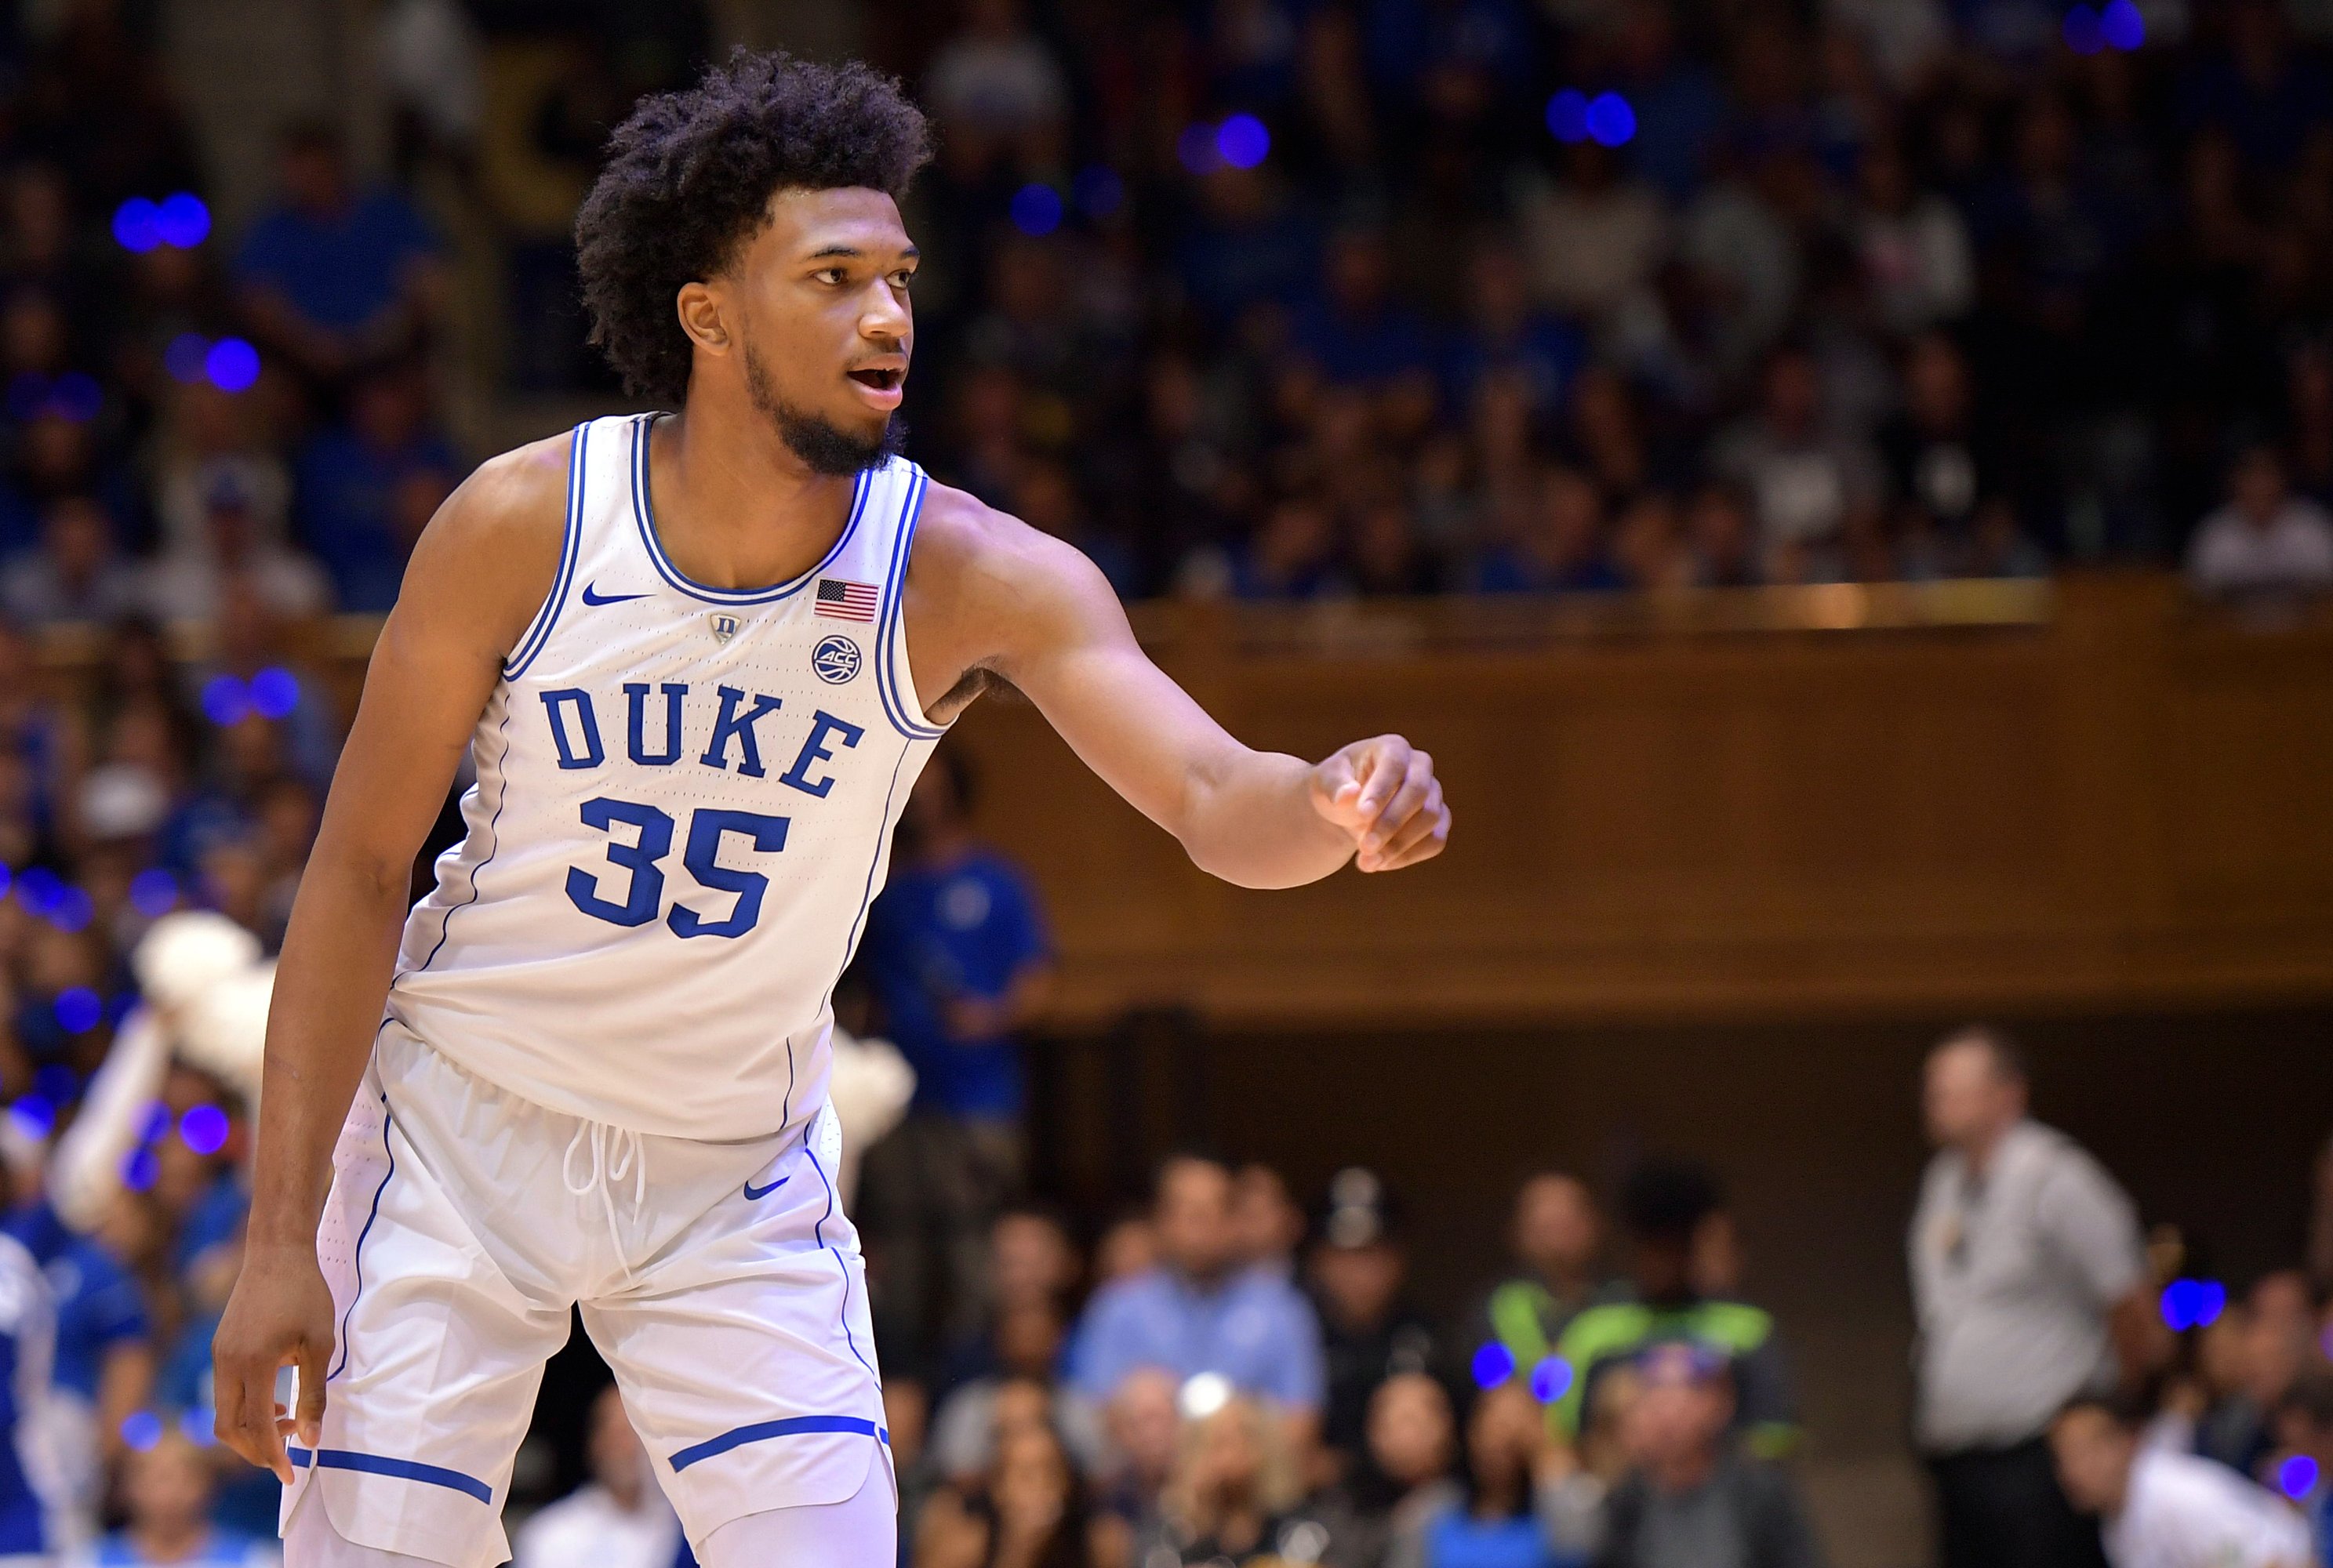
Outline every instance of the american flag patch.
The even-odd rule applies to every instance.
[[[815,589],[815,614],[820,617],[870,623],[875,619],[879,601],[879,593],[877,585],[821,578]]]

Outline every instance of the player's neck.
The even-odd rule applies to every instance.
[[[849,518],[856,477],[816,473],[790,449],[768,419],[749,406],[733,407],[718,397],[693,398],[685,412],[658,418],[650,429],[648,465],[649,513],[661,548],[684,575],[717,588],[756,588],[792,579],[824,558]]]

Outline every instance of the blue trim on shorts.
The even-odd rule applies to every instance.
[[[361,1253],[363,1245],[378,1218],[381,1199],[395,1170],[394,1152],[389,1134],[393,1132],[393,1115],[388,1111],[388,1097],[385,1092],[380,1096],[384,1114],[383,1143],[388,1164],[372,1200],[370,1213],[353,1248],[352,1267],[355,1276],[355,1287],[341,1324],[339,1362],[327,1375],[328,1382],[346,1370],[350,1352],[349,1324],[362,1292]]]
[[[668,1461],[676,1473],[696,1463],[747,1444],[778,1437],[808,1434],[842,1433],[869,1436],[888,1446],[888,1432],[869,1420],[840,1416],[801,1416],[744,1425],[675,1453]]]
[[[490,1506],[494,1504],[493,1489],[485,1483],[463,1472],[421,1462],[350,1450],[324,1448],[312,1451],[287,1445],[286,1453],[294,1466],[336,1468],[426,1483],[461,1492]]]

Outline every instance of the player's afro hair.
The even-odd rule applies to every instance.
[[[900,197],[932,152],[928,122],[895,81],[856,62],[829,65],[740,49],[686,90],[646,97],[612,136],[605,166],[579,211],[576,229],[582,301],[590,321],[590,339],[604,352],[630,394],[674,408],[685,399],[692,349],[677,319],[675,300],[682,285],[718,275],[763,224],[772,196],[783,188],[870,187]]]

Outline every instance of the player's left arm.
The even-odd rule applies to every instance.
[[[926,501],[909,584],[910,636],[919,668],[936,644],[939,671],[994,674],[1025,693],[1086,764],[1140,812],[1177,837],[1198,867],[1243,887],[1278,888],[1318,881],[1353,858],[1364,872],[1393,871],[1440,854],[1452,821],[1429,757],[1397,734],[1358,741],[1318,761],[1251,749],[1234,738],[1141,651],[1112,588],[1083,553],[955,491],[934,486]]]

